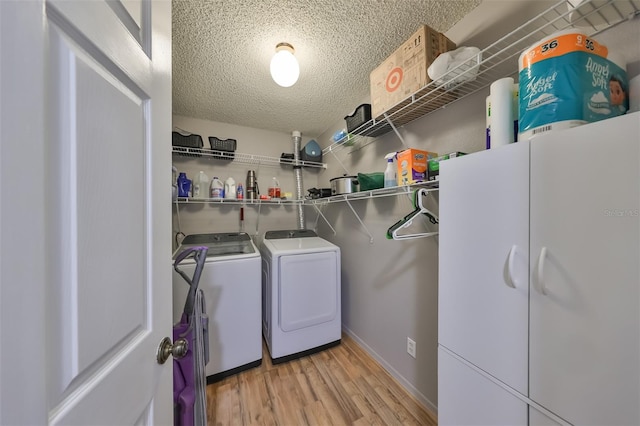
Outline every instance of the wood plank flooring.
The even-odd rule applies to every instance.
[[[348,336],[343,334],[341,344],[316,354],[273,366],[263,341],[263,361],[261,366],[241,373],[207,386],[207,405],[209,425],[394,425],[437,425],[436,416],[428,411],[373,359]]]

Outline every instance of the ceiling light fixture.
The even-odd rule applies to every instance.
[[[270,70],[272,78],[277,84],[283,87],[290,87],[297,82],[299,75],[299,65],[294,55],[294,50],[293,46],[287,43],[279,43],[276,47],[276,53],[273,57],[270,64]]]

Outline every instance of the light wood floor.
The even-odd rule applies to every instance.
[[[399,425],[437,425],[436,416],[427,411],[390,376],[385,370],[348,336],[343,334],[341,344],[316,354],[273,366],[263,341],[263,361],[261,366],[222,380],[207,387],[207,404],[209,425]]]

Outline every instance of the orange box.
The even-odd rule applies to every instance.
[[[455,49],[456,45],[442,34],[425,25],[423,25],[404,43],[381,64],[370,73],[370,89],[372,109],[372,117],[378,118],[385,112],[394,112],[392,108],[412,95],[417,92],[431,81],[427,74],[427,69],[439,54],[449,50]]]
[[[438,157],[438,153],[415,149],[408,149],[397,153],[397,182],[398,186],[411,184],[423,181],[427,181],[427,168],[428,160]]]

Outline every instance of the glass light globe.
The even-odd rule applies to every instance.
[[[273,57],[270,64],[270,70],[273,80],[279,85],[283,87],[289,87],[296,83],[299,76],[299,65],[293,53],[293,47],[287,44],[281,43],[276,48],[276,53]]]

